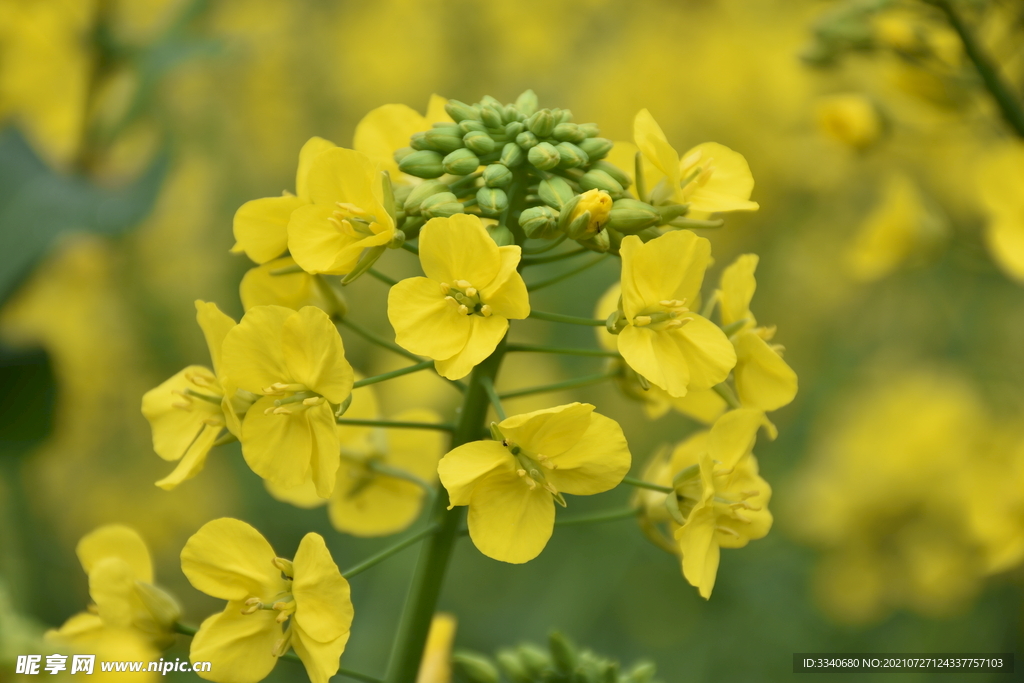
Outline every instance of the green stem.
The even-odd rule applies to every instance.
[[[529,284],[527,286],[528,291],[533,292],[557,283],[574,276],[602,262],[609,255],[603,254],[584,264],[566,272],[538,282]]]
[[[228,444],[234,442],[238,440],[236,436],[229,432],[225,432],[218,437],[215,441],[213,445],[216,446],[220,446]]]
[[[335,420],[338,425],[343,426],[365,426],[387,428],[423,429],[445,431],[454,431],[455,425],[448,423],[417,422],[407,421],[378,420],[362,419],[352,419],[342,417]]]
[[[566,518],[557,518],[555,522],[556,526],[580,525],[584,524],[610,522],[635,517],[639,512],[638,508],[630,507],[618,510],[613,510],[586,516],[578,516]]]
[[[269,271],[272,276],[280,276],[290,274],[294,274],[303,272],[303,269],[298,264],[294,264],[292,265],[275,269]]]
[[[587,326],[602,327],[606,324],[606,320],[600,320],[539,311],[534,309],[530,312],[529,317],[542,320],[571,324]]]
[[[417,255],[419,254],[418,247],[407,242],[402,242],[401,248],[407,251]]]
[[[536,394],[541,393],[546,393],[592,385],[614,377],[618,375],[618,370],[598,374],[590,375],[557,383],[507,392],[499,395],[500,399],[507,399]]]
[[[425,360],[416,364],[378,375],[370,377],[354,382],[352,389],[356,389],[365,386],[370,385],[412,373],[418,372],[433,367],[435,361],[431,360]]]
[[[736,409],[741,408],[741,405],[735,394],[729,385],[723,382],[714,386],[713,389],[727,404],[732,409]]]
[[[388,285],[389,287],[397,284],[397,281],[382,273],[373,268],[368,269],[368,274],[380,281]]]
[[[694,219],[679,217],[669,222],[669,225],[682,228],[711,229],[715,229],[723,227],[725,222],[723,219],[708,220]]]
[[[556,238],[540,248],[531,250],[532,249],[523,249],[522,253],[526,256],[541,254],[546,252],[556,247],[564,241],[568,237],[564,232]]]
[[[482,381],[489,400],[497,415],[500,421],[506,419],[506,415],[500,399],[494,387],[493,379],[485,377]]]
[[[640,488],[644,488],[657,491],[664,493],[673,493],[674,489],[671,487],[664,486],[648,482],[628,476],[623,478],[622,483]]]
[[[598,349],[584,349],[553,347],[522,344],[509,344],[506,348],[506,352],[526,352],[547,353],[565,355],[589,356],[619,358],[620,354],[615,351],[609,351]]]
[[[437,531],[437,525],[431,525],[368,558],[359,564],[352,567],[342,573],[342,576],[347,579],[355,576],[387,559],[408,547],[429,536]]]
[[[426,639],[451,555],[464,515],[462,508],[448,510],[449,498],[443,487],[435,498],[431,515],[435,524],[440,525],[436,533],[423,546],[400,622],[386,677],[386,683],[408,683],[416,679]],[[494,381],[506,349],[504,339],[493,353],[473,369],[464,397],[459,419],[452,436],[451,447],[456,447],[477,439],[484,428],[488,404],[485,378]]]
[[[965,53],[974,65],[983,82],[999,109],[1004,119],[1019,138],[1024,138],[1024,109],[1011,89],[1001,76],[998,69],[958,13],[949,0],[926,0],[943,11],[951,26],[958,35],[963,45]]]
[[[578,249],[543,257],[529,258],[522,259],[523,266],[535,265],[554,262],[572,257],[592,251],[583,247]]]

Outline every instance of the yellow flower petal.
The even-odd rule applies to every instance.
[[[305,509],[313,509],[327,504],[329,500],[318,496],[315,486],[311,477],[296,487],[282,487],[269,480],[264,480],[264,486],[274,499]]]
[[[677,339],[678,346],[686,360],[689,371],[689,387],[698,390],[707,389],[725,380],[736,363],[736,354],[731,343],[719,327],[701,316],[691,315],[692,320],[680,328],[669,334]]]
[[[123,560],[131,569],[133,577],[137,580],[147,583],[153,583],[152,561],[147,546],[139,534],[132,528],[118,524],[112,524],[99,527],[81,538],[76,547],[76,554],[85,571],[88,575],[98,562],[107,558],[114,557]]]
[[[285,322],[295,312],[290,309],[278,306],[261,306],[252,309],[245,314],[239,324],[229,331],[224,340],[223,349],[224,372],[230,383],[253,393],[262,394],[262,389],[285,379],[287,375],[281,335]]]
[[[333,411],[327,403],[306,409],[305,416],[310,426],[312,452],[311,450],[309,475],[313,482],[318,495],[325,498],[330,496],[334,490],[340,459],[340,441]]]
[[[508,322],[505,318],[495,315],[484,317],[476,315],[460,316],[470,321],[470,332],[465,347],[452,357],[444,359],[437,359],[435,363],[435,370],[443,377],[453,380],[461,379],[470,373],[475,366],[491,355],[504,336],[508,329]]]
[[[307,272],[319,274],[347,274],[355,267],[364,249],[389,243],[393,235],[393,229],[377,223],[371,225],[375,233],[367,235],[358,234],[353,231],[343,231],[332,222],[328,220],[336,210],[336,206],[325,204],[311,204],[299,208],[293,213],[289,226],[289,249],[296,262]]]
[[[311,683],[328,683],[329,679],[335,675],[340,667],[340,658],[343,653],[349,637],[347,632],[336,639],[327,643],[321,643],[308,636],[300,627],[296,627],[293,635],[292,646],[304,665]]]
[[[695,306],[705,271],[711,260],[710,242],[686,230],[671,231],[645,244],[637,236],[628,236],[623,239],[621,247],[623,311],[631,319],[662,300],[672,299],[681,300],[691,307]]]
[[[338,531],[361,537],[372,537],[393,534],[406,528],[415,521],[421,509],[423,494],[422,489],[414,483],[382,475],[375,475],[369,484],[362,485],[361,479],[345,476],[346,465],[342,463],[337,486],[330,500],[328,511],[331,524]]]
[[[274,396],[266,396],[257,401],[247,412],[243,421],[241,442],[243,456],[246,462],[255,473],[284,487],[298,486],[309,476],[314,445],[308,409],[298,408],[293,414],[265,414],[266,410],[274,408]]]
[[[372,215],[376,222],[385,227],[389,233],[394,229],[393,221],[383,206],[383,192],[377,166],[365,154],[344,148],[332,148],[321,152],[311,161],[308,179],[308,186],[311,200],[317,204],[335,207],[336,202],[351,204]]]
[[[558,491],[575,495],[591,495],[609,490],[618,485],[629,471],[631,464],[631,456],[624,434],[616,421],[595,412],[590,414],[588,428],[579,440],[568,450],[552,457],[550,461],[556,468],[544,473]]]
[[[204,525],[187,541],[181,553],[182,571],[195,588],[211,596],[232,601],[243,601],[250,597],[257,597],[271,605],[276,595],[287,588],[279,569],[274,566],[275,552],[263,536],[251,526],[237,519],[219,518]],[[225,614],[232,611],[229,606]]]
[[[664,332],[656,332],[649,329],[627,326],[618,336],[618,350],[630,367],[653,384],[662,388],[671,396],[685,396],[690,378],[689,369],[686,358],[675,341],[675,336]]]
[[[425,277],[413,277],[401,281],[391,288],[388,297],[388,318],[396,333],[396,343],[414,353],[437,359],[451,358],[463,349],[473,329],[472,316],[466,316],[459,313],[453,305],[445,301],[438,282]]]
[[[303,538],[293,560],[294,572],[292,591],[296,603],[295,620],[302,630],[314,640],[321,643],[331,642],[349,632],[353,616],[349,586],[331,556],[322,537],[315,533],[307,533]]]
[[[469,534],[478,550],[492,559],[516,564],[524,563],[537,557],[546,545],[553,531],[555,513],[552,495],[540,486],[531,489],[524,480],[511,471],[500,471],[483,478],[474,487],[469,506],[468,519]]]
[[[205,425],[200,433],[190,445],[172,472],[154,484],[165,490],[172,490],[181,483],[196,476],[204,468],[206,459],[218,436],[222,431],[223,427]]]
[[[744,254],[739,257],[723,271],[720,282],[719,303],[721,312],[722,324],[727,326],[745,318],[750,322],[744,327],[753,327],[757,324],[750,310],[750,303],[756,289],[755,271],[760,257],[754,254]]]
[[[521,254],[519,246],[511,246],[499,247],[499,252],[501,259],[501,266],[498,273],[490,284],[481,291],[481,298],[493,311],[494,315],[510,319],[525,319],[530,314],[529,296],[524,280],[517,270]]]
[[[798,385],[798,379],[796,374],[776,351],[754,332],[746,331],[737,336],[734,341],[737,357],[737,363],[734,374],[737,393],[742,404],[766,411],[773,411],[790,403],[796,396]]]
[[[370,111],[356,125],[353,142],[353,147],[368,157],[383,170],[387,170],[393,179],[398,179],[401,175],[393,155],[396,150],[409,146],[410,137],[417,132],[428,130],[431,126],[427,119],[407,105],[401,104],[387,104]]]
[[[297,310],[305,306],[316,306],[330,313],[335,312],[336,306],[317,283],[316,277],[305,271],[276,275],[271,272],[297,265],[292,257],[286,257],[271,261],[247,271],[240,284],[239,291],[243,307],[247,311],[255,306],[268,305],[281,306]]]
[[[702,430],[691,435],[676,445],[672,451],[670,463],[670,469],[673,474],[680,472],[690,466],[699,464],[700,456],[708,451],[709,430]]]
[[[307,203],[298,197],[287,195],[279,197],[260,198],[246,202],[236,211],[233,222],[233,232],[237,243],[236,248],[244,251],[249,258],[257,263],[264,263],[280,256],[288,249],[288,223],[293,211]]]
[[[282,626],[276,622],[277,612],[270,610],[259,610],[252,614],[240,614],[246,607],[242,601],[230,601],[222,612],[204,620],[192,641],[189,656],[192,662],[207,661],[211,663],[210,671],[197,673],[202,678],[219,683],[256,683],[267,677],[279,660],[272,652],[275,645],[282,637]]]
[[[634,122],[634,139],[639,149],[647,160],[653,164],[668,178],[671,185],[676,186],[679,181],[679,155],[669,144],[664,133],[647,109],[642,109],[636,116]]]
[[[448,492],[450,504],[449,509],[457,505],[468,505],[474,489],[481,480],[492,473],[497,472],[514,475],[514,461],[507,450],[498,442],[490,441],[475,441],[457,447],[446,454],[438,464],[438,474],[442,484]]]
[[[498,247],[489,236],[479,218],[469,214],[458,214],[448,218],[433,218],[421,230],[419,241],[419,255],[424,274],[433,280],[450,284],[458,280],[468,281],[474,287],[482,291],[490,285],[502,269],[502,259]]]
[[[105,625],[114,628],[131,628],[134,614],[133,601],[136,577],[133,567],[121,557],[110,556],[102,559],[95,563],[89,572],[89,594],[96,606],[97,612]]]
[[[682,188],[679,198],[680,202],[689,202],[691,212],[753,211],[759,208],[758,204],[748,200],[755,184],[746,159],[740,154],[718,143],[709,142],[700,144],[683,154],[683,161],[699,152],[702,155],[698,165],[705,167],[710,163],[714,170],[704,186]]]
[[[700,504],[691,513],[685,525],[677,529],[674,534],[681,552],[683,573],[688,582],[699,589],[701,596],[708,599],[713,591],[720,559],[720,548],[714,539],[715,533],[715,516],[712,505]]]
[[[996,263],[1003,269],[1006,274],[1020,282],[1024,282],[1024,208],[1015,216],[997,215],[989,224],[985,234],[985,241]]]
[[[184,392],[190,389],[212,395],[210,387],[197,385],[190,381],[190,377],[202,377],[212,385],[216,385],[216,378],[210,370],[201,366],[189,366],[145,394],[142,401],[142,412],[151,425],[154,451],[163,459],[172,461],[181,459],[192,447],[196,440],[207,427],[206,420],[222,420],[221,406],[202,399],[187,398],[176,392]]]
[[[501,432],[510,443],[514,443],[528,451],[550,457],[562,454],[577,444],[592,426],[593,405],[576,402],[556,407],[513,416],[502,421],[499,425]]]
[[[710,431],[708,450],[713,460],[722,464],[723,468],[735,467],[742,458],[750,454],[755,442],[758,430],[765,422],[764,414],[760,410],[746,408],[730,411],[717,420]]]
[[[296,195],[305,202],[311,201],[308,180],[310,169],[314,160],[320,153],[337,147],[334,143],[323,138],[315,136],[309,139],[300,150],[296,178]]]
[[[203,332],[215,373],[220,377],[223,371],[221,367],[221,352],[224,339],[229,331],[236,325],[235,320],[223,313],[215,303],[196,300],[195,305],[197,312],[197,321]]]
[[[351,393],[353,381],[353,370],[347,361],[341,336],[327,314],[319,308],[307,306],[285,319],[281,332],[281,341],[289,380],[302,384],[336,404],[342,403]]]
[[[451,683],[452,677],[452,650],[456,632],[457,620],[452,614],[438,612],[433,615],[416,681],[416,683]]]

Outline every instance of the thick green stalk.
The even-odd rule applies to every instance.
[[[426,639],[451,555],[464,515],[461,507],[448,511],[449,497],[443,488],[438,491],[431,513],[431,523],[437,525],[437,532],[424,543],[398,630],[385,683],[409,683],[416,679]],[[489,401],[486,387],[487,382],[495,379],[505,351],[504,339],[492,354],[473,370],[465,393],[461,412],[451,442],[453,448],[478,439],[483,430]]]

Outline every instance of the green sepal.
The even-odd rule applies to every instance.
[[[519,223],[528,237],[532,239],[552,239],[558,235],[558,221],[559,213],[548,206],[535,206],[525,210],[520,214]]]
[[[354,281],[370,269],[383,254],[389,246],[385,245],[378,245],[365,250],[357,263],[356,267],[349,273],[345,275],[341,281],[342,285],[347,285]]]
[[[512,172],[504,164],[496,163],[486,166],[482,174],[482,177],[485,184],[489,187],[494,187],[505,188],[511,183],[513,176]]]
[[[559,155],[559,161],[558,165],[563,168],[575,168],[587,165],[589,162],[589,157],[582,149],[572,142],[560,142],[555,147]]]
[[[442,155],[435,151],[431,150],[419,150],[403,158],[399,164],[399,168],[403,173],[427,179],[436,178],[444,174],[444,169],[442,163],[443,159]]]
[[[577,144],[581,149],[587,153],[591,160],[597,160],[603,158],[610,152],[614,145],[612,141],[605,138],[597,137],[589,137]]]
[[[498,217],[508,206],[508,198],[506,193],[500,188],[483,187],[478,189],[476,196],[477,204],[484,215],[492,217]]]
[[[551,135],[555,125],[554,117],[551,111],[547,109],[542,109],[535,112],[527,121],[527,128],[539,138],[543,139]]]
[[[526,155],[520,147],[515,142],[509,142],[503,148],[499,159],[501,163],[510,168],[514,168],[520,164],[526,159]]]
[[[572,674],[575,670],[577,665],[577,654],[573,645],[564,635],[556,631],[549,634],[549,648],[556,670],[560,673],[567,676]]]
[[[463,650],[452,652],[452,661],[462,673],[469,683],[500,683],[500,675],[497,668],[493,662],[485,656]]]
[[[420,215],[422,203],[428,198],[433,195],[450,191],[449,185],[436,180],[427,180],[412,189],[405,201],[403,208],[406,214],[412,216]]]
[[[487,226],[486,230],[491,238],[498,247],[515,245],[515,238],[512,232],[506,226],[499,224]]]
[[[591,169],[584,174],[579,183],[582,190],[598,189],[606,192],[610,194],[620,194],[625,190],[620,184],[605,171],[598,169]]]
[[[615,201],[610,212],[608,226],[624,234],[635,234],[645,229],[660,225],[662,221],[661,215],[656,208],[644,202],[628,198],[623,198]]]
[[[553,129],[552,134],[554,138],[560,141],[576,143],[582,142],[587,136],[580,130],[578,125],[570,122],[557,124]]]
[[[447,155],[442,161],[442,165],[445,172],[453,175],[464,176],[473,173],[480,165],[480,160],[472,150],[465,148],[460,148]]]
[[[550,178],[542,181],[538,185],[538,195],[543,202],[549,206],[560,211],[575,195],[575,194],[567,181],[560,177],[554,176]]]
[[[393,223],[397,226],[398,220],[395,197],[393,188],[389,172],[385,171],[380,172],[382,186],[383,202],[384,208],[391,218]]]
[[[530,117],[536,112],[539,105],[537,96],[531,88],[521,93],[516,100],[515,105],[519,112],[526,117]]]
[[[475,120],[479,121],[481,117],[480,111],[472,106],[457,100],[449,100],[445,105],[445,109],[449,116],[456,122],[461,122],[465,120]]]

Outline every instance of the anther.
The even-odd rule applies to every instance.
[[[480,308],[480,314],[484,317],[490,317],[493,313],[492,309],[489,305],[485,304]]]
[[[319,405],[323,403],[325,399],[321,396],[315,396],[304,399],[302,402],[303,405],[312,406]]]
[[[283,406],[278,406],[273,409],[273,414],[286,415],[292,414],[292,411],[287,408]]]
[[[525,469],[518,469],[516,474],[520,477],[525,477],[527,473]]]
[[[445,301],[446,301],[453,305],[458,305],[458,303],[455,298],[449,295],[445,297]]]
[[[441,283],[440,284],[440,288],[442,292],[442,293],[447,295],[450,291],[452,286],[447,283],[443,282]]]
[[[459,313],[463,315],[468,315],[469,313],[469,308],[464,304],[460,304],[458,310]]]
[[[665,326],[666,329],[672,329],[681,327],[685,324],[683,320],[675,320],[666,321]]]
[[[465,291],[466,296],[471,297],[475,297],[478,293],[476,289],[472,287],[468,287]]]
[[[454,283],[456,287],[464,290],[472,287],[471,283],[465,280],[456,280]]]
[[[184,410],[189,411],[191,410],[192,406],[190,402],[176,402],[172,404],[172,407]]]
[[[677,300],[673,299],[671,300],[660,300],[659,304],[667,308],[676,308],[681,307],[685,305],[685,300]]]

